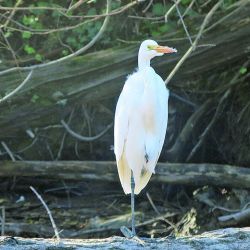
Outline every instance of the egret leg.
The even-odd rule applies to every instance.
[[[124,226],[123,225],[120,229],[123,234],[126,238],[138,238],[136,237],[135,226],[135,194],[134,195],[135,184],[133,174],[132,172],[131,175],[131,222],[132,226],[131,230]]]
[[[133,174],[132,172],[131,177],[131,215],[132,231],[132,236],[133,238],[136,234],[135,227],[135,210],[134,212],[135,208],[134,210],[135,206],[135,197],[134,193],[135,185]]]

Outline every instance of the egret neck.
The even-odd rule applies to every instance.
[[[141,70],[146,67],[150,67],[150,62],[151,58],[147,55],[145,55],[144,51],[139,50],[141,51],[139,51],[138,60],[138,66],[139,70]]]

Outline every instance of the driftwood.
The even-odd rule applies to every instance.
[[[166,249],[177,250],[181,249],[190,250],[201,249],[214,250],[212,249],[228,250],[235,249],[242,250],[248,249],[250,244],[250,228],[228,228],[204,233],[200,235],[174,238],[155,238],[157,239],[141,238],[144,242],[143,245],[132,239],[128,239],[120,237],[113,237],[102,239],[87,239],[83,240],[77,239],[62,239],[59,243],[55,240],[51,239],[28,239],[16,237],[0,237],[0,249],[8,250],[12,250],[16,249],[21,250],[32,249],[36,250],[61,249],[83,250],[88,249],[128,249],[132,250],[139,249]]]
[[[97,161],[86,161],[82,162],[78,161],[18,161],[14,162],[8,161],[2,161],[1,166],[0,177],[7,177],[17,176],[28,177],[44,177],[62,179],[84,180],[116,182],[119,181],[115,162]],[[238,167],[229,165],[211,164],[202,163],[204,164],[159,163],[156,168],[156,172],[151,181],[156,182],[176,184],[203,185],[227,186],[230,187],[250,188],[250,169],[242,167]]]

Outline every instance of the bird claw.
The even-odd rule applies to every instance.
[[[140,244],[144,246],[145,244],[146,243],[142,240],[134,233],[128,228],[124,226],[123,226],[119,228],[121,229],[120,230],[124,236],[128,239],[132,239],[136,241]]]
[[[129,239],[133,238],[133,237],[137,235],[133,234],[133,233],[130,229],[125,226],[121,226],[120,229],[120,230],[125,237]]]

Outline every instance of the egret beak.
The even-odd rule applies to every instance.
[[[154,49],[156,52],[161,53],[167,54],[171,53],[175,53],[178,51],[174,48],[173,48],[165,46],[155,46]]]

